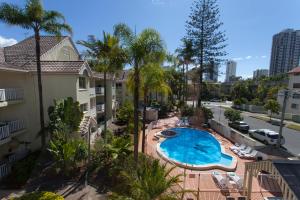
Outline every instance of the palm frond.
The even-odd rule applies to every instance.
[[[0,6],[0,21],[10,25],[17,25],[22,27],[26,29],[30,29],[32,24],[31,23],[31,22],[24,12],[25,11],[16,5],[13,5],[5,3],[2,3]]]

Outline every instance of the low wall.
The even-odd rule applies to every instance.
[[[218,132],[220,134],[234,143],[237,143],[242,144],[242,143],[255,149],[263,147],[264,146],[266,146],[260,142],[257,141],[245,134],[243,134],[217,121],[212,119],[210,123],[211,128]]]
[[[292,121],[299,123],[300,123],[300,115],[292,115]]]

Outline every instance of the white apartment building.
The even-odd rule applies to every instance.
[[[237,62],[230,60],[232,61],[228,61],[227,63],[226,70],[225,82],[230,82],[231,78],[231,77],[235,77],[236,75]]]
[[[9,172],[9,168],[12,162],[25,156],[27,152],[37,150],[41,145],[41,140],[38,134],[40,130],[39,107],[35,50],[35,42],[34,37],[30,37],[14,45],[8,47],[0,48],[0,178]],[[97,122],[107,108],[108,118],[112,117],[115,106],[115,92],[113,89],[113,77],[109,77],[109,82],[107,86],[107,105],[104,105],[104,88],[100,86],[104,79],[101,74],[93,72],[86,61],[81,60],[78,52],[73,42],[70,37],[41,36],[41,62],[43,93],[43,103],[45,114],[45,121],[47,126],[49,120],[47,111],[49,106],[53,105],[54,99],[60,99],[70,97],[79,102],[84,115],[82,122],[80,126],[80,131],[83,136],[87,133],[90,126],[98,127]]]
[[[289,81],[288,88],[289,92],[287,100],[286,109],[286,118],[288,119],[292,119],[292,120],[300,123],[300,67],[296,67],[288,73],[289,75]],[[277,99],[281,106],[283,105],[284,95],[283,96],[283,91],[279,91]]]

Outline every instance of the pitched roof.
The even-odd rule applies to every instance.
[[[300,66],[298,67],[297,67],[288,72],[290,74],[300,73]]]
[[[73,73],[79,73],[79,72],[83,65],[88,64],[84,61],[41,61],[41,68],[42,72],[54,72]],[[37,71],[36,62],[32,61],[33,62],[29,62],[23,66],[22,67],[23,70],[33,71]]]
[[[11,46],[5,47],[4,48],[5,61],[12,64],[21,65],[29,61],[34,60],[36,59],[35,46],[35,38],[32,36],[16,44]],[[59,37],[55,36],[41,36],[40,39],[41,55],[42,55],[58,44],[64,39],[68,36],[63,36]]]
[[[130,75],[131,70],[130,69],[128,70],[124,70],[119,73],[117,77],[117,81],[119,82],[126,81],[128,77],[129,73]]]

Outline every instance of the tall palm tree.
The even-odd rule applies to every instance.
[[[105,106],[104,113],[104,139],[106,134],[107,126],[107,73],[112,74],[120,70],[122,70],[127,59],[126,52],[120,47],[118,38],[114,36],[107,33],[103,32],[103,38],[101,41],[94,36],[89,36],[87,41],[79,41],[77,42],[87,48],[86,54],[90,64],[93,69],[99,72],[103,72],[104,76],[104,102]]]
[[[119,24],[114,27],[114,33],[116,37],[120,38],[124,47],[125,47],[129,56],[129,64],[133,65],[134,71],[134,116],[134,158],[137,164],[138,158],[138,129],[139,117],[138,113],[139,101],[140,69],[144,66],[149,63],[155,63],[160,62],[164,59],[165,51],[165,47],[160,35],[156,30],[152,29],[145,29],[139,35],[134,34],[132,30],[125,24]]]
[[[145,150],[145,141],[146,137],[145,133],[146,129],[146,108],[148,104],[149,103],[148,98],[151,92],[159,92],[163,94],[168,94],[171,90],[170,88],[165,81],[165,72],[159,63],[149,63],[141,68],[140,75],[140,92],[142,93],[143,99],[143,112],[142,143],[142,151],[144,154]],[[132,77],[133,73],[131,73],[129,78],[127,84],[130,90],[133,91],[134,85],[134,78]]]
[[[186,95],[184,100],[187,101],[188,89],[188,71],[189,63],[190,65],[193,61],[194,53],[193,44],[191,40],[186,38],[183,38],[182,41],[182,46],[176,50],[178,54],[178,58],[179,57],[181,61],[182,59],[183,70],[183,74],[185,70],[185,93]],[[186,66],[186,70],[185,68]]]
[[[40,58],[41,54],[40,41],[40,32],[42,31],[46,33],[58,36],[61,36],[62,32],[65,31],[72,34],[72,30],[69,25],[65,23],[65,19],[63,15],[56,11],[48,11],[44,9],[40,0],[27,0],[26,4],[24,8],[22,8],[16,5],[5,3],[0,4],[0,21],[10,25],[18,26],[28,30],[30,29],[34,31],[35,43],[36,58],[37,68],[38,86],[39,96],[39,105],[40,117],[41,139],[42,147],[44,148],[46,144],[45,125],[43,104],[43,100],[41,70],[41,65]]]

